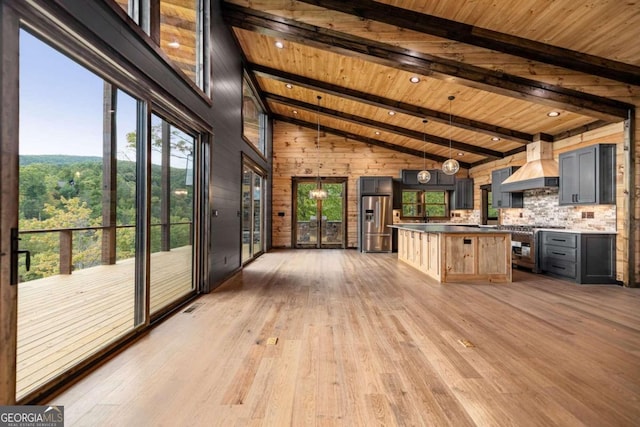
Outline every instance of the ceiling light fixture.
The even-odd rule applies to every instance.
[[[312,189],[309,193],[309,197],[314,200],[323,200],[327,198],[328,194],[326,190],[321,186],[320,173],[320,166],[321,166],[319,154],[320,142],[320,104],[321,96],[318,95],[317,98],[318,107],[317,120],[317,139],[316,143],[317,171],[316,188]]]
[[[457,173],[460,168],[459,162],[456,159],[452,158],[452,142],[451,138],[452,128],[452,115],[451,106],[452,102],[455,98],[455,96],[448,96],[449,104],[449,121],[450,131],[449,136],[450,134],[449,141],[449,159],[443,163],[442,168],[443,172],[448,175],[453,175]]]
[[[414,83],[418,83],[420,82],[420,78],[417,76],[413,76],[409,79],[411,81],[409,82],[416,84]]]
[[[173,40],[166,45],[171,48],[176,49],[180,47],[180,43],[176,40]]]
[[[293,87],[293,85],[288,83],[284,85],[286,86],[285,87],[288,89],[292,89]]]
[[[500,141],[500,138],[498,137],[492,137],[491,140],[494,141]]]
[[[280,49],[284,48],[284,44],[280,41],[276,41],[275,44],[275,46],[279,49]]]
[[[558,117],[560,114],[560,112],[556,111],[551,111],[546,115],[549,117]]]
[[[375,135],[379,135],[382,133],[379,131],[375,131]]]
[[[396,114],[395,111],[390,111],[387,113],[391,116],[394,116]]]
[[[431,178],[430,172],[426,168],[426,125],[428,121],[425,118],[423,121],[423,169],[418,173],[417,177],[418,183],[425,184],[429,182]]]

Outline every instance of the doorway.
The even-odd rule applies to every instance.
[[[293,231],[293,246],[297,248],[346,248],[346,210],[347,178],[322,178],[319,185],[327,191],[328,197],[323,200],[314,200],[309,197],[309,192],[318,186],[318,180],[311,178],[294,178],[292,183],[293,205],[294,214],[292,227]]]

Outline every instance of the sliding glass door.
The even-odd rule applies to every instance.
[[[243,160],[242,183],[242,262],[244,263],[252,259],[264,251],[264,205],[265,173],[252,162],[248,159]]]

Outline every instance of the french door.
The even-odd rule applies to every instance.
[[[312,178],[294,178],[293,183],[293,207],[295,213],[292,226],[294,242],[293,246],[299,248],[346,248],[346,212],[347,178],[332,178],[321,179],[320,184],[327,192],[328,196],[323,200],[314,200],[309,197],[309,192],[318,186],[317,180]]]

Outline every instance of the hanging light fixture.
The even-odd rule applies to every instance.
[[[319,155],[320,141],[320,104],[321,96],[317,96],[318,103],[317,124],[317,137],[316,146],[317,167],[317,171],[316,188],[310,190],[309,195],[310,198],[316,200],[323,200],[327,198],[328,194],[326,190],[321,186],[320,175],[320,159]]]
[[[455,96],[448,96],[449,104],[449,124],[450,128],[449,147],[449,159],[444,162],[442,166],[443,172],[448,175],[452,175],[456,174],[459,170],[460,166],[458,161],[452,157],[452,143],[451,139],[452,125],[452,117],[451,106],[452,102],[455,98]]]
[[[418,173],[417,177],[418,183],[425,184],[429,182],[431,178],[431,174],[426,168],[426,125],[428,121],[424,118],[423,123],[423,169]]]

